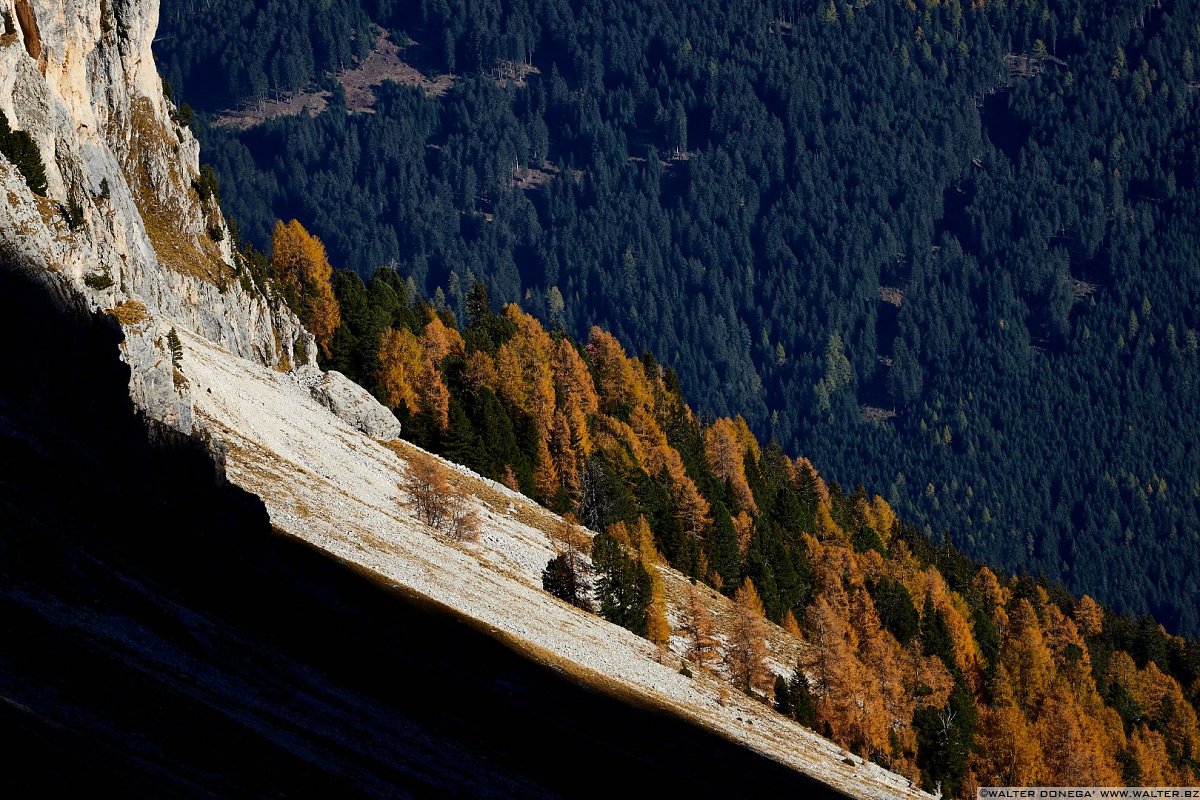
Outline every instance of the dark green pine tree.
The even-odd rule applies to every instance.
[[[542,574],[543,589],[549,593],[570,604],[590,612],[592,607],[581,586],[579,566],[575,558],[569,553],[561,553],[550,561]]]
[[[792,711],[793,718],[802,725],[811,728],[815,725],[816,717],[816,704],[810,689],[808,679],[798,663],[789,682],[788,690]]]
[[[927,592],[920,623],[920,634],[925,655],[938,656],[952,673],[957,674],[958,670],[954,656],[954,646],[952,637],[944,616],[934,605],[931,592]]]
[[[623,546],[612,536],[602,532],[593,539],[592,561],[597,574],[596,593],[600,606],[600,613],[606,619],[639,635],[645,635],[648,627],[648,612],[652,591],[651,577],[641,562],[626,553]]]
[[[730,591],[740,583],[741,571],[741,562],[736,535],[728,509],[722,501],[712,503],[711,510],[713,521],[712,532],[705,542],[705,551],[711,568],[721,579],[723,586],[730,587]]]
[[[11,130],[7,117],[0,111],[0,153],[14,164],[22,174],[30,190],[39,195],[46,196],[47,184],[44,165],[39,148],[27,131]]]
[[[906,646],[910,640],[920,632],[920,619],[907,588],[900,582],[885,576],[878,581],[868,581],[866,587],[871,595],[883,627],[891,633],[902,646]]]
[[[789,685],[788,681],[782,674],[777,674],[774,689],[774,705],[777,712],[786,716],[792,716],[792,704],[790,696]]]
[[[977,721],[976,711],[969,692],[960,680],[956,684],[946,705],[941,708],[924,707],[914,714],[913,725],[917,735],[917,764],[922,773],[922,788],[934,792],[940,787],[943,796],[956,796],[966,774],[967,761],[974,743],[974,734]]]

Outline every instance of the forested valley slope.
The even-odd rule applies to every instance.
[[[1200,467],[1197,185],[1200,17],[1195,4],[1118,0],[701,3],[522,0],[398,3],[381,0],[218,2],[165,6],[157,51],[178,100],[197,109],[193,123],[227,191],[226,205],[246,238],[267,249],[275,219],[298,219],[325,242],[334,262],[367,278],[389,263],[465,322],[468,290],[477,278],[502,302],[517,301],[546,325],[581,339],[598,323],[635,353],[645,349],[677,373],[683,392],[706,419],[742,415],[757,437],[810,457],[832,478],[877,492],[936,542],[949,530],[962,549],[1005,570],[1042,574],[1130,613],[1152,613],[1172,631],[1199,633]],[[350,113],[338,76],[367,56],[382,29],[423,79],[382,84],[368,113]],[[324,93],[322,113],[274,118],[245,130],[217,124],[222,109],[267,106],[301,92]]]

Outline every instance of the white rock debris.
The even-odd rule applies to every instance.
[[[327,411],[300,382],[237,357],[197,336],[185,335],[185,356],[196,391],[196,413],[228,447],[227,468],[230,480],[263,498],[275,526],[389,582],[444,604],[496,631],[530,654],[586,681],[623,689],[672,710],[858,798],[926,797],[903,777],[856,758],[848,765],[846,751],[737,692],[723,692],[717,679],[700,672],[692,680],[678,673],[679,661],[672,656],[660,664],[656,648],[640,637],[555,599],[541,589],[541,571],[555,552],[546,533],[556,518],[527,499],[458,465],[449,464],[470,492],[484,523],[483,535],[473,544],[455,543],[419,523],[407,508],[407,499],[399,485],[406,463],[399,455]],[[404,443],[397,450],[420,451]]]
[[[298,382],[308,388],[314,399],[357,430],[373,438],[387,440],[399,438],[402,426],[393,413],[368,392],[341,373],[333,370],[323,373],[315,367],[307,366],[296,371],[295,375]]]

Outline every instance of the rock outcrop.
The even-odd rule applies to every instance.
[[[131,394],[148,417],[188,434],[194,423],[186,365],[170,346],[174,327],[186,329],[245,358],[282,370],[314,365],[314,340],[285,305],[272,299],[239,264],[230,246],[231,236],[214,197],[201,195],[199,145],[164,92],[150,48],[158,23],[159,0],[0,0],[19,30],[0,40],[0,107],[13,129],[30,133],[46,166],[46,197],[34,195],[15,166],[0,157],[0,252],[7,262],[32,273],[54,273],[62,288],[76,291],[92,310],[112,310],[125,329],[124,357],[132,369]]]
[[[312,368],[298,371],[298,379],[307,387],[315,400],[357,430],[375,439],[390,440],[400,438],[401,425],[392,412],[381,404],[375,397],[341,373],[333,370],[323,373]]]

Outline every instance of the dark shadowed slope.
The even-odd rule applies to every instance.
[[[114,788],[134,796],[586,796],[664,788],[675,794],[838,796],[816,782],[678,720],[597,694],[519,655],[440,609],[378,586],[298,543],[272,533],[259,500],[214,479],[212,459],[193,442],[162,434],[152,449],[126,395],[127,370],[117,359],[119,331],[105,320],[63,315],[38,289],[0,268],[0,331],[11,352],[0,380],[0,727],[9,742],[0,784],[5,795]]]

